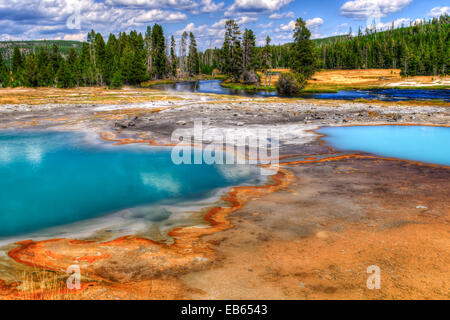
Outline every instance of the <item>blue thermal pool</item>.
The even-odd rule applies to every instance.
[[[444,165],[450,165],[450,127],[420,126],[397,126],[383,125],[381,126],[360,126],[338,127],[325,127],[316,131],[326,135],[325,139],[328,145],[338,150],[367,152],[382,156],[430,163]]]
[[[203,199],[216,190],[242,184],[255,184],[260,183],[257,169],[251,167],[244,170],[233,166],[203,165],[176,165],[171,161],[171,148],[157,148],[139,145],[129,146],[113,146],[107,143],[87,141],[85,134],[66,132],[35,132],[0,131],[0,238],[32,232],[38,230],[103,216],[128,208],[164,202],[175,203],[187,200]]]

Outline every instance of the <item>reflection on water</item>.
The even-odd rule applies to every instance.
[[[302,94],[300,98],[311,99],[349,100],[365,99],[369,100],[392,101],[398,101],[417,100],[421,101],[432,100],[441,100],[450,102],[450,90],[424,90],[402,89],[379,89],[375,90],[364,90],[342,91],[335,93]],[[270,97],[279,96],[276,92],[254,91],[234,90],[229,88],[221,87],[221,80],[206,80],[202,81],[185,82],[174,84],[163,84],[154,86],[154,88],[166,91],[205,93],[262,97]]]
[[[200,93],[223,94],[230,95],[253,96],[259,96],[263,97],[276,96],[277,92],[253,91],[235,90],[228,88],[223,87],[220,85],[222,81],[218,80],[206,80],[204,81],[197,81],[185,82],[173,84],[165,84],[157,85],[153,86],[153,88],[166,91],[189,92]]]

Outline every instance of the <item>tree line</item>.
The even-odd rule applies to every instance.
[[[327,43],[319,47],[317,51],[318,59],[318,67],[326,69],[356,69],[379,68],[400,68],[403,75],[444,75],[449,73],[450,57],[450,18],[447,14],[427,21],[416,22],[408,26],[395,29],[394,25],[387,31],[379,32],[374,28],[366,28],[364,34],[360,28],[356,36],[349,35],[338,39],[331,43]]]
[[[402,70],[402,74],[406,76],[425,75],[444,75],[449,74],[450,58],[450,19],[448,15],[443,15],[438,18],[434,18],[428,21],[414,22],[407,26],[396,28],[393,24],[387,31],[380,31],[373,28],[359,29],[357,35],[353,35],[351,31],[346,35],[322,39],[313,40],[315,46],[314,55],[315,59],[314,64],[318,69],[366,69],[397,68]],[[260,66],[268,65],[272,68],[291,68],[296,62],[294,49],[295,43],[288,43],[283,45],[273,45],[258,47],[254,51],[259,62],[265,62]],[[205,54],[212,55],[214,67],[220,69],[222,49],[206,50]]]
[[[169,43],[166,39],[161,25],[156,24],[152,27],[148,27],[145,35],[136,31],[121,33],[117,36],[110,34],[106,42],[101,34],[93,30],[87,34],[87,41],[83,42],[80,50],[70,49],[67,54],[62,54],[59,50],[57,45],[53,44],[51,48],[43,46],[25,55],[19,48],[15,46],[9,67],[0,55],[0,86],[5,87],[9,86],[13,87],[22,86],[32,87],[45,86],[64,88],[83,86],[106,86],[117,88],[124,84],[131,85],[140,85],[143,81],[169,78],[194,76],[200,73],[200,60],[201,54],[198,53],[195,35],[184,32],[181,38],[181,46],[179,55],[177,56],[176,41],[172,35]]]

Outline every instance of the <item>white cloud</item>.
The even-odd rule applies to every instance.
[[[200,12],[205,13],[211,13],[216,12],[220,10],[225,6],[224,2],[217,3],[217,4],[215,3],[211,0],[202,0],[200,5],[201,7]]]
[[[250,12],[255,13],[268,12],[272,12],[280,10],[283,7],[287,5],[294,0],[235,0],[233,4],[230,6],[226,12],[226,15],[229,16],[234,14],[238,12]]]
[[[256,17],[242,16],[235,20],[238,25],[243,25],[257,21],[259,19]]]
[[[295,28],[296,22],[295,20],[291,20],[288,24],[282,24],[274,30],[278,33],[274,38],[284,42],[292,39],[292,32]],[[306,21],[306,26],[311,32],[311,38],[314,39],[322,37],[319,32],[320,27],[323,25],[324,21],[321,17],[316,17]]]
[[[310,29],[312,29],[320,27],[322,24],[323,26],[324,20],[322,18],[316,17],[317,18],[310,19],[306,21],[306,26]]]
[[[279,19],[294,18],[294,12],[286,12],[284,13],[274,13],[269,16],[270,19]]]
[[[242,25],[253,22],[257,21],[258,19],[257,17],[243,16],[236,18],[235,21],[238,25]],[[226,23],[229,19],[221,19],[213,24],[211,27],[214,28],[224,28]]]
[[[450,15],[450,7],[446,6],[444,7],[436,7],[432,8],[428,14],[426,15],[433,17],[439,17],[446,14]]]
[[[287,24],[281,24],[279,28],[276,29],[276,32],[283,32],[293,31],[295,27],[296,22],[293,20],[292,20]]]
[[[179,12],[174,12],[166,11],[158,9],[153,9],[149,11],[142,11],[136,18],[132,20],[133,22],[142,23],[150,23],[154,21],[175,22],[187,20],[187,15],[183,13]]]
[[[268,29],[273,27],[273,22],[269,22],[271,23],[264,24],[260,24],[259,23],[258,28],[263,29]]]
[[[172,8],[176,8],[177,10],[184,9],[192,9],[197,7],[198,3],[193,0],[106,0],[105,3],[112,6],[122,6],[133,7],[150,8],[154,8],[154,9],[171,7]]]
[[[310,30],[314,29],[318,29],[322,24],[323,26],[324,21],[322,18],[316,17],[317,18],[310,19],[306,21],[306,25]],[[287,24],[281,24],[280,27],[275,30],[278,32],[283,32],[293,31],[295,27],[296,23],[296,21],[292,20]]]
[[[355,0],[344,3],[340,9],[340,14],[344,16],[358,20],[365,20],[371,18],[377,18],[384,17],[390,14],[400,11],[412,2],[412,0]]]

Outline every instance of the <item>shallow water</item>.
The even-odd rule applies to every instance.
[[[375,90],[363,90],[341,91],[333,93],[302,94],[300,98],[311,99],[348,100],[350,101],[359,99],[388,101],[401,101],[416,100],[420,101],[433,100],[441,100],[450,102],[450,90],[433,90],[395,89],[379,89]],[[207,93],[230,95],[252,96],[261,97],[271,97],[280,96],[275,92],[254,91],[234,90],[220,86],[221,80],[206,80],[208,81],[187,82],[172,84],[155,85],[154,88],[166,91],[186,92]]]
[[[171,160],[171,149],[136,145],[116,146],[100,142],[90,143],[83,134],[68,132],[32,132],[0,131],[0,238],[7,237],[103,216],[128,208],[139,207],[133,215],[152,221],[159,221],[166,218],[167,214],[161,215],[161,209],[154,212],[139,212],[145,206],[157,203],[175,204],[179,202],[203,199],[211,195],[215,190],[245,183],[258,185],[259,181],[258,169],[247,166],[174,165]]]
[[[360,126],[338,127],[325,127],[316,131],[326,135],[325,139],[329,145],[339,150],[352,151],[359,151],[371,153],[383,156],[417,161],[445,165],[450,165],[450,127],[420,126],[383,126]]]
[[[265,97],[270,97],[277,96],[276,92],[255,91],[235,90],[223,87],[220,85],[222,81],[220,80],[205,80],[203,81],[199,81],[185,82],[173,84],[162,84],[153,86],[153,88],[165,91],[187,92],[200,93],[222,94],[227,95],[256,96]]]

